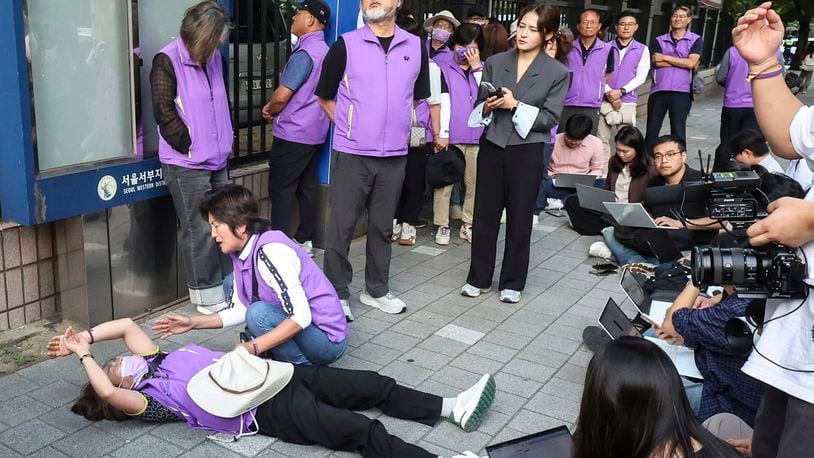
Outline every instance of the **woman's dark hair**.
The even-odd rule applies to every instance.
[[[518,23],[528,13],[534,13],[538,15],[537,30],[542,39],[541,50],[543,53],[547,40],[547,35],[552,33],[552,39],[556,40],[557,44],[557,50],[555,59],[562,61],[564,60],[571,48],[571,43],[564,40],[562,35],[559,30],[560,24],[560,12],[558,7],[546,4],[531,4],[522,9],[518,16]]]
[[[447,43],[448,48],[453,49],[455,45],[466,46],[475,41],[479,50],[483,48],[484,43],[484,39],[481,28],[480,26],[473,24],[466,23],[462,24],[453,31]],[[480,60],[486,60],[482,56]]]
[[[737,452],[704,428],[694,414],[687,398],[679,375],[669,357],[657,345],[642,338],[625,336],[611,342],[596,353],[589,363],[574,440],[574,457],[647,458],[662,450],[661,456],[695,456],[693,440],[700,442],[708,456],[739,458]]]
[[[71,408],[71,412],[81,416],[91,421],[107,420],[116,421],[123,421],[133,419],[134,417],[123,412],[102,399],[95,391],[91,384],[87,382],[84,386],[79,397]]]
[[[765,138],[761,132],[751,129],[745,129],[732,136],[726,145],[729,156],[733,158],[745,150],[748,149],[753,152],[755,156],[762,157],[769,153],[769,148]]]
[[[395,21],[397,26],[407,32],[420,37],[423,35],[423,29],[416,19],[413,12],[407,8],[402,7],[397,10],[397,12]]]
[[[232,233],[237,236],[236,230],[238,226],[245,226],[250,234],[255,234],[267,231],[270,227],[268,220],[259,217],[259,208],[257,200],[247,188],[234,184],[228,184],[217,189],[210,190],[205,193],[199,205],[199,211],[203,219],[208,221],[210,215],[216,220],[228,225]]]
[[[507,51],[509,49],[508,42],[508,32],[504,26],[498,22],[485,25],[482,30],[483,40],[483,46],[479,46],[480,52],[481,60],[485,61],[489,57],[496,54]]]
[[[625,125],[616,133],[615,142],[634,149],[636,155],[630,163],[630,169],[631,177],[635,178],[646,175],[650,166],[649,159],[646,152],[645,140],[639,129],[633,126]],[[609,165],[609,170],[615,173],[620,173],[626,165],[616,153],[610,158]]]

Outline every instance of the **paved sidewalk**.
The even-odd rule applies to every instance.
[[[418,245],[411,247],[394,246],[390,288],[409,304],[407,314],[389,316],[361,304],[357,298],[363,283],[364,239],[355,241],[350,251],[354,272],[352,307],[357,319],[351,326],[350,346],[336,367],[376,370],[397,379],[400,383],[444,396],[452,395],[474,383],[482,372],[496,373],[498,393],[491,411],[477,432],[467,433],[443,421],[432,428],[379,415],[378,410],[363,413],[380,419],[391,432],[446,457],[467,449],[482,453],[484,446],[564,424],[572,428],[577,417],[586,367],[592,355],[581,343],[582,328],[593,323],[609,295],[621,303],[623,299],[616,276],[599,278],[588,273],[594,260],[587,256],[587,247],[598,237],[582,237],[568,228],[564,218],[544,217],[533,231],[528,285],[519,304],[502,304],[494,291],[472,300],[458,294],[468,271],[470,246],[455,236],[450,247],[435,246],[429,229],[419,230]],[[291,445],[267,437],[253,436],[228,445],[207,441],[203,432],[188,430],[184,423],[154,424],[139,422],[89,422],[70,412],[70,406],[86,379],[75,356],[45,361],[0,379],[0,457],[34,454],[38,456],[216,456],[220,458],[255,455],[308,457],[355,456],[319,448]],[[710,96],[696,103],[688,123],[690,151],[712,152],[717,142],[721,96]],[[238,329],[195,331],[160,343],[163,350],[172,350],[187,342],[197,342],[214,349],[229,350],[236,344]],[[120,343],[99,343],[92,348],[97,360],[104,361],[125,351]],[[193,313],[189,305],[178,312]],[[502,236],[497,262],[502,258]]]

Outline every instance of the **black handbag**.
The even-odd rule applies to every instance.
[[[441,188],[457,182],[463,178],[466,163],[463,152],[457,147],[453,145],[449,146],[435,154],[431,154],[427,163],[426,174],[426,178],[429,185],[434,188]]]

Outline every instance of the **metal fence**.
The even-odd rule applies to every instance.
[[[230,61],[229,92],[233,123],[236,134],[233,150],[232,166],[266,159],[272,143],[271,127],[261,118],[260,111],[279,83],[280,74],[290,52],[289,31],[287,18],[291,14],[287,3],[281,4],[276,0],[237,0],[232,3],[232,18],[235,25],[230,38]]]

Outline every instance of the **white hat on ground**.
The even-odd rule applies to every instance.
[[[456,29],[460,24],[460,23],[449,10],[442,10],[429,18],[424,22],[423,26],[425,30],[430,33],[436,20],[440,19],[444,19],[450,22]]]
[[[215,363],[201,370],[191,378],[187,386],[187,391],[192,400],[206,412],[224,418],[232,418],[243,414],[275,396],[289,383],[293,375],[293,364],[264,359],[250,354],[243,346],[225,354]]]

